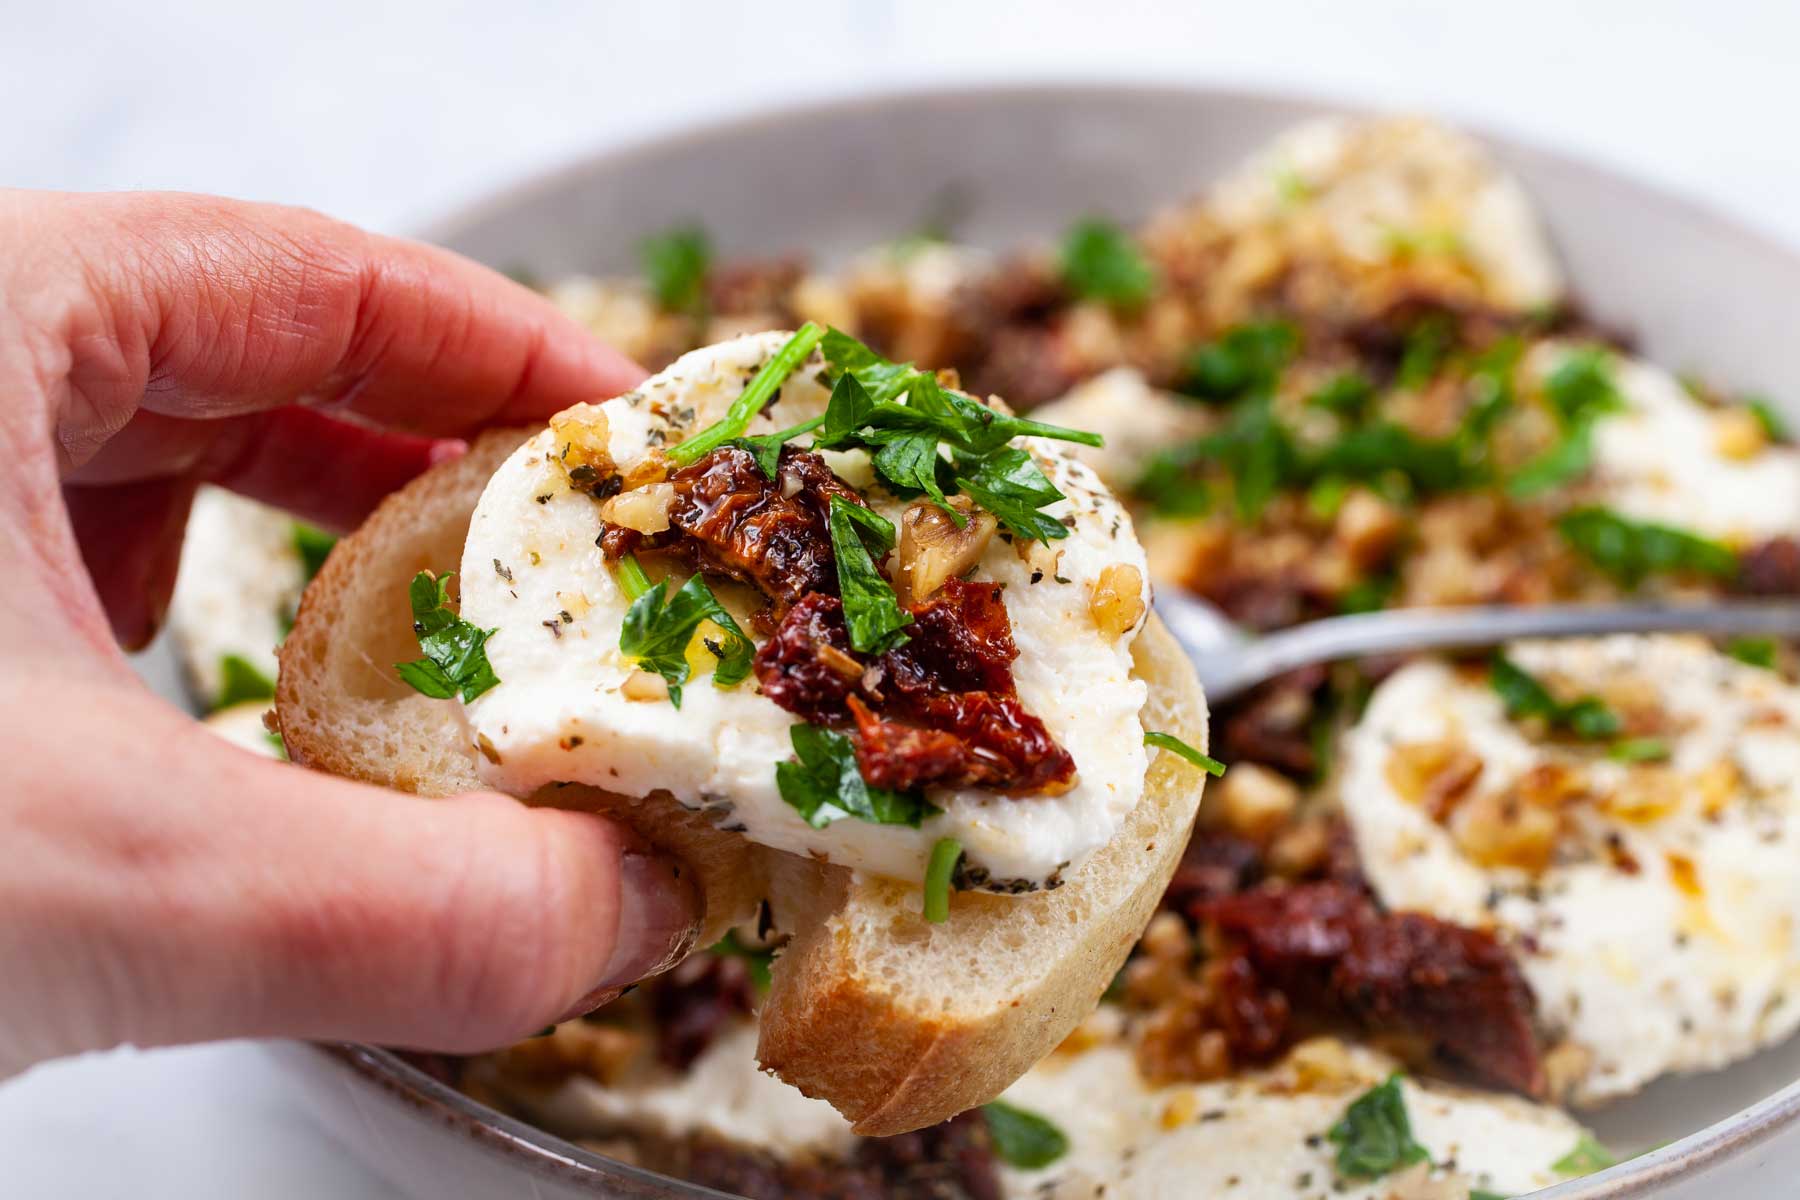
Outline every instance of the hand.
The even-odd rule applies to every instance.
[[[634,385],[643,373],[523,288],[445,251],[366,234],[303,211],[173,195],[65,196],[0,192],[0,563],[0,752],[6,765],[0,796],[0,1077],[42,1058],[129,1042],[146,1045],[235,1036],[287,1035],[468,1051],[499,1045],[583,1008],[686,951],[695,934],[695,900],[664,863],[599,817],[529,808],[495,794],[429,802],[264,761],[220,742],[138,683],[118,647],[146,643],[165,611],[188,507],[200,482],[216,482],[332,527],[352,526],[389,490],[464,445],[456,438],[487,424],[527,422]]]

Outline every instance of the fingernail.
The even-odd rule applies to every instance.
[[[697,940],[704,901],[689,868],[655,852],[627,848],[620,857],[620,919],[614,949],[594,986],[559,1021],[576,1018],[616,999],[627,986],[669,969],[688,955]]]
[[[434,440],[428,451],[428,461],[430,465],[435,466],[458,459],[467,453],[469,445],[466,440],[455,438],[443,438]]]

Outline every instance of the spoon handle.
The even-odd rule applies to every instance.
[[[1761,635],[1800,639],[1800,603],[1741,602],[1695,606],[1578,606],[1427,608],[1402,609],[1323,619],[1234,645],[1188,645],[1209,700],[1217,703],[1283,673],[1306,665],[1378,654],[1439,649],[1474,649],[1522,638],[1640,633],[1685,632],[1709,635]],[[1180,639],[1180,625],[1171,623]]]

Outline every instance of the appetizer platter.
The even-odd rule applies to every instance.
[[[609,812],[691,861],[708,905],[697,953],[610,1006],[507,1049],[465,1060],[290,1050],[298,1077],[329,1093],[348,1065],[393,1126],[401,1094],[556,1195],[702,1195],[664,1177],[739,1195],[1401,1197],[1671,1195],[1724,1155],[1765,1162],[1792,1100],[1727,1117],[1792,1077],[1800,891],[1790,864],[1800,811],[1800,694],[1790,645],[1663,635],[1520,642],[1486,655],[1403,655],[1290,673],[1208,714],[1150,606],[1154,589],[1184,589],[1253,631],[1388,606],[1800,597],[1800,461],[1784,406],[1748,385],[1800,386],[1779,348],[1721,333],[1729,362],[1662,308],[1631,296],[1642,255],[1551,235],[1571,176],[1421,117],[1312,115],[1304,105],[1211,94],[1058,91],[928,96],[813,115],[847,145],[967,105],[996,127],[1057,112],[1071,142],[1223,107],[1245,118],[1197,176],[1166,168],[1095,186],[1123,144],[1089,150],[1027,220],[958,173],[904,190],[913,211],[758,237],[727,210],[671,211],[667,176],[694,169],[681,145],[622,161],[639,190],[557,179],[472,215],[445,240],[520,275],[656,374],[632,394],[570,409],[541,431],[498,432],[406,489],[342,544],[223,494],[201,498],[172,615],[190,682],[226,735],[257,751],[431,795],[481,786]],[[787,135],[747,125],[714,136],[713,150],[779,154]],[[419,1184],[424,1143],[411,1136],[390,1173]],[[1646,204],[1602,179],[1585,203]]]

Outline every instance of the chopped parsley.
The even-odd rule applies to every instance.
[[[1216,778],[1226,771],[1226,764],[1196,749],[1175,735],[1163,732],[1147,731],[1144,735],[1144,745],[1172,752]]]
[[[668,312],[699,315],[706,309],[706,279],[712,256],[710,240],[704,229],[695,224],[670,229],[641,241],[638,250],[641,268],[659,307]]]
[[[225,654],[220,661],[220,688],[213,705],[214,710],[227,708],[237,704],[272,699],[275,693],[275,683],[255,665],[238,654]]]
[[[955,838],[941,838],[934,843],[928,862],[923,884],[922,915],[928,923],[940,924],[948,919],[949,901],[956,870],[963,856],[963,846]]]
[[[1306,400],[1306,404],[1350,418],[1361,418],[1374,397],[1375,389],[1366,376],[1356,371],[1347,371],[1338,374],[1310,394]]]
[[[1089,217],[1075,223],[1066,233],[1061,247],[1060,264],[1063,282],[1079,299],[1099,301],[1120,308],[1136,308],[1149,299],[1157,282],[1157,273],[1126,232],[1103,218]]]
[[[1063,497],[1025,451],[1008,445],[1015,437],[1033,436],[1097,446],[1103,443],[1099,435],[1012,416],[944,388],[934,374],[885,360],[856,339],[833,328],[820,345],[834,383],[824,418],[814,432],[814,449],[862,447],[871,450],[873,470],[885,486],[904,499],[923,494],[944,509],[960,527],[967,519],[947,502],[947,493],[960,488],[993,513],[1019,537],[1047,539],[1067,536],[1067,527],[1037,510]]]
[[[823,828],[838,819],[853,818],[876,824],[903,825],[918,829],[924,817],[939,811],[916,792],[899,792],[872,786],[861,775],[852,743],[846,735],[810,724],[796,724],[790,728],[790,738],[797,760],[776,763],[776,777],[779,794],[813,828]]]
[[[835,495],[830,500],[828,522],[846,625],[853,648],[862,653],[879,654],[906,642],[903,630],[914,618],[900,606],[892,585],[880,573],[864,541],[865,535],[873,540],[877,556],[884,556],[894,547],[895,533],[893,525],[871,509],[848,502]]]
[[[1402,390],[1416,390],[1428,384],[1440,371],[1453,348],[1454,332],[1450,320],[1439,312],[1426,317],[1416,323],[1408,334],[1395,378],[1395,385]]]
[[[1351,1103],[1340,1120],[1327,1133],[1328,1140],[1338,1147],[1335,1163],[1338,1175],[1348,1179],[1378,1178],[1408,1165],[1431,1160],[1429,1152],[1414,1140],[1400,1084],[1401,1074],[1397,1072],[1382,1083],[1370,1089]]]
[[[1569,1152],[1552,1164],[1551,1169],[1565,1175],[1584,1175],[1599,1171],[1614,1165],[1618,1161],[1609,1151],[1589,1134],[1584,1133]]]
[[[1510,1198],[1502,1194],[1483,1189],[1476,1188],[1469,1192],[1468,1200],[1510,1200]]]
[[[1725,647],[1726,653],[1735,660],[1752,666],[1773,670],[1777,663],[1777,647],[1773,638],[1740,636],[1731,639]]]
[[[1341,593],[1337,600],[1337,612],[1346,615],[1381,611],[1386,608],[1391,600],[1399,582],[1396,576],[1390,573],[1372,575],[1353,584]]]
[[[1716,578],[1730,578],[1739,569],[1736,555],[1721,543],[1675,527],[1632,520],[1604,507],[1592,506],[1572,510],[1557,521],[1558,532],[1571,547],[1626,588],[1635,587],[1651,574],[1690,573]]]
[[[745,945],[737,936],[735,931],[727,931],[724,937],[709,948],[709,953],[717,957],[741,959],[745,962],[753,984],[759,993],[766,993],[771,983],[771,967],[775,954],[773,949]]]
[[[772,434],[741,437],[733,439],[726,444],[746,450],[752,454],[764,475],[771,480],[776,478],[781,449],[788,441],[817,429],[825,419],[821,416]]]
[[[471,701],[500,682],[486,658],[485,643],[497,630],[483,630],[460,618],[448,605],[448,585],[454,574],[435,577],[428,571],[420,571],[408,588],[414,628],[423,657],[414,661],[394,664],[399,677],[415,690],[433,699],[447,699],[459,694],[465,702]]]
[[[1765,434],[1772,442],[1784,443],[1790,439],[1790,431],[1785,419],[1765,397],[1751,396],[1743,399],[1742,403],[1753,415]]]
[[[1011,1167],[1028,1170],[1042,1168],[1060,1159],[1069,1149],[1069,1139],[1056,1125],[1041,1115],[995,1099],[981,1108],[995,1153]]]
[[[1608,748],[1608,757],[1617,761],[1629,763],[1667,760],[1672,750],[1664,739],[1653,737],[1630,737],[1620,739]]]
[[[1596,697],[1584,697],[1568,703],[1559,702],[1540,681],[1503,655],[1496,655],[1491,663],[1490,684],[1504,703],[1506,714],[1510,719],[1541,718],[1552,727],[1566,730],[1580,738],[1592,740],[1610,737],[1619,732],[1621,725],[1618,715]]]
[[[1019,538],[1046,542],[1068,536],[1070,530],[1058,519],[1047,515],[1040,510],[1064,497],[1024,449],[1006,447],[972,460],[969,473],[956,475],[956,486],[997,518],[999,522]]]
[[[1607,352],[1597,349],[1584,349],[1568,353],[1545,380],[1544,394],[1562,432],[1558,441],[1536,458],[1523,465],[1508,482],[1508,489],[1514,496],[1527,497],[1562,486],[1586,473],[1592,461],[1592,428],[1602,415],[1624,409],[1626,403],[1612,380]]]
[[[307,523],[295,521],[291,529],[292,544],[302,563],[305,581],[309,582],[316,577],[338,540],[336,536]]]
[[[813,352],[825,335],[824,328],[808,321],[767,361],[733,402],[722,420],[691,436],[668,451],[668,457],[679,465],[690,465],[725,443],[744,435],[751,422],[785,382]]]
[[[1226,331],[1215,340],[1202,345],[1187,354],[1180,391],[1209,400],[1230,400],[1249,393],[1270,391],[1298,348],[1300,336],[1293,325],[1283,320],[1241,324]]]
[[[723,632],[719,642],[707,638],[704,643],[717,660],[713,678],[715,687],[731,688],[748,676],[755,647],[698,573],[693,575],[669,598],[666,579],[645,588],[641,567],[631,558],[621,560],[621,587],[633,600],[622,622],[620,651],[666,681],[672,705],[680,708],[683,685],[690,679],[692,667],[686,652],[702,622],[711,621]]]

